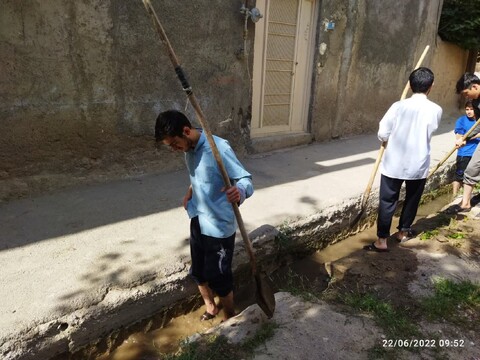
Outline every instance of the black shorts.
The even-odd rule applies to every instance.
[[[217,238],[201,234],[198,217],[191,218],[190,229],[190,247],[192,264],[189,273],[197,285],[208,283],[208,285],[218,296],[223,297],[229,294],[233,289],[233,283],[232,264],[235,241],[235,233],[229,237],[225,238]]]
[[[471,159],[471,156],[457,156],[456,161],[456,168],[454,176],[454,181],[456,181],[463,182],[464,172],[467,166]]]

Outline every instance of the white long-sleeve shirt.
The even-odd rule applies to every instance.
[[[381,173],[386,176],[393,178],[406,180],[421,179],[426,178],[428,174],[430,163],[430,142],[433,132],[438,128],[442,114],[442,107],[429,100],[425,94],[417,93],[407,99],[396,102],[390,107],[380,122],[379,126],[378,137],[380,141],[388,141],[380,168]]]

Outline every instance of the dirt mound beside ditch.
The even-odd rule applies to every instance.
[[[282,292],[276,293],[277,309],[273,319],[268,320],[256,305],[252,305],[236,317],[209,330],[207,334],[223,335],[233,343],[245,342],[267,324],[276,324],[272,336],[253,351],[254,359],[293,359],[308,358],[331,359],[369,359],[374,358],[417,359],[480,359],[480,297],[478,285],[480,273],[480,210],[476,208],[466,215],[449,215],[442,211],[418,221],[415,226],[418,236],[404,243],[399,243],[392,237],[389,241],[390,253],[365,252],[361,249],[330,264],[331,280],[326,290],[321,288],[322,281],[309,281],[301,288],[309,293],[306,302],[304,294],[296,296]],[[437,319],[427,316],[424,300],[435,295],[435,284],[439,279],[450,280],[457,284],[463,281],[477,286],[473,305],[458,304],[453,310],[454,314],[444,314]],[[320,269],[318,278],[325,277],[325,269]],[[318,295],[317,299],[311,297],[312,293]]]

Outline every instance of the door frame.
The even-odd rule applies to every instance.
[[[254,52],[252,86],[252,107],[251,138],[272,136],[282,134],[306,133],[307,131],[309,108],[311,93],[311,85],[313,78],[313,69],[316,33],[318,14],[318,0],[299,0],[299,20],[297,20],[297,39],[295,47],[295,61],[298,57],[298,54],[305,54],[305,64],[300,71],[296,72],[292,86],[292,96],[290,102],[290,110],[289,125],[282,125],[261,127],[261,121],[263,114],[263,95],[265,80],[266,52],[267,47],[266,40],[268,32],[268,8],[269,2],[274,0],[257,0],[256,6],[265,16],[262,21],[257,22],[255,26]],[[306,11],[304,3],[311,3],[310,8],[309,22],[306,24],[302,23]],[[299,41],[301,36],[307,36],[308,41]]]

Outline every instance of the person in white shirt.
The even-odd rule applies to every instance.
[[[410,98],[395,102],[388,110],[380,122],[378,134],[379,140],[387,144],[380,168],[381,178],[377,226],[377,241],[363,247],[366,251],[388,252],[387,239],[390,235],[390,230],[393,216],[398,202],[401,186],[405,181],[406,193],[399,221],[398,230],[395,237],[399,241],[404,241],[414,236],[411,227],[416,215],[418,207],[425,185],[430,163],[430,143],[432,135],[439,125],[442,114],[442,108],[427,98],[434,81],[434,73],[426,67],[420,67],[412,72],[409,77],[409,81],[413,94]]]

